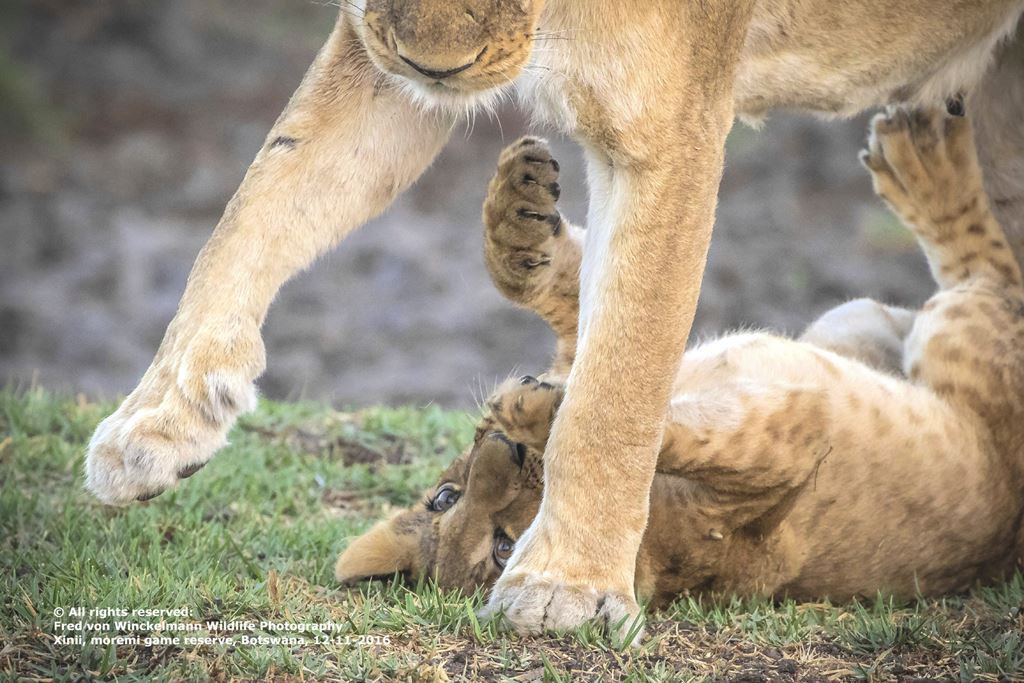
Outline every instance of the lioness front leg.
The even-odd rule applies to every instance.
[[[732,124],[732,81],[752,2],[724,3],[662,3],[652,29],[666,32],[639,43],[609,47],[605,52],[615,54],[615,64],[593,64],[593,71],[612,81],[579,95],[578,129],[587,150],[591,203],[582,268],[578,350],[545,453],[545,491],[539,512],[529,529],[517,541],[515,551],[491,594],[488,611],[499,611],[521,632],[570,629],[592,618],[609,626],[617,638],[638,635],[631,627],[639,612],[634,592],[635,559],[647,520],[649,497],[671,388],[691,326],[712,227],[725,138]],[[645,64],[665,64],[666,73],[652,74]],[[659,51],[672,45],[670,57]],[[614,97],[617,108],[601,96]]]
[[[202,467],[226,441],[226,434],[238,415],[255,407],[254,381],[264,368],[264,347],[259,333],[269,305],[282,283],[353,229],[379,212],[420,174],[445,142],[452,121],[444,115],[424,113],[381,79],[342,13],[337,26],[267,139],[190,274],[183,298],[151,367],[118,410],[100,424],[91,440],[86,462],[86,485],[100,500],[116,505],[151,498]]]
[[[556,336],[556,351],[550,371],[554,375],[565,377],[568,373],[576,353],[579,306],[579,273],[582,256],[583,231],[566,220],[555,207],[560,195],[558,162],[552,156],[545,141],[527,136],[507,147],[501,154],[496,175],[490,182],[483,210],[485,261],[495,287],[511,301],[535,312],[550,325]]]

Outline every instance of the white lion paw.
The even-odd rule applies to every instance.
[[[562,632],[575,629],[588,622],[594,622],[604,628],[617,646],[634,646],[639,644],[643,634],[643,616],[632,594],[601,590],[589,585],[571,585],[548,574],[513,572],[510,576],[503,575],[492,591],[489,602],[480,615],[487,620],[500,615],[517,633],[538,634],[545,632]]]
[[[480,615],[484,618],[502,618],[506,625],[521,633],[534,634],[551,631],[560,632],[576,629],[586,623],[595,623],[603,628],[617,646],[638,644],[643,634],[643,616],[634,596],[633,585],[635,554],[621,553],[621,557],[615,559],[612,552],[601,551],[590,557],[571,550],[570,544],[558,542],[559,534],[546,524],[542,512],[516,544],[516,550],[491,592],[490,599]],[[591,547],[605,545],[596,541]]]
[[[100,423],[89,444],[85,466],[85,487],[103,503],[121,505],[153,498],[201,469],[226,442],[226,435],[238,416],[255,408],[257,399],[253,381],[263,367],[263,348],[257,332],[254,345],[251,335],[244,346],[239,344],[237,336],[227,336],[229,343],[210,344],[208,334],[205,343],[192,342],[179,363],[177,373],[163,368],[171,363],[167,358],[149,370],[138,387],[115,412]]]

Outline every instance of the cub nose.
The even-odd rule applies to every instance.
[[[421,74],[433,80],[441,80],[465,71],[475,63],[475,60],[467,63],[455,68],[444,70],[435,70],[425,67],[402,55],[399,55],[402,61]]]

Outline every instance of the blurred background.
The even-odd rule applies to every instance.
[[[305,0],[2,0],[0,15],[0,379],[109,398],[130,390],[148,365],[177,304],[190,267],[275,119],[334,22],[336,8]],[[551,335],[533,315],[514,309],[493,290],[483,267],[480,206],[500,148],[528,130],[524,116],[510,108],[500,112],[500,124],[480,117],[471,133],[462,126],[435,165],[387,214],[357,232],[311,270],[285,286],[264,327],[269,366],[259,385],[269,397],[322,399],[343,407],[383,402],[467,406],[510,371],[542,371],[551,351]],[[932,292],[926,267],[911,238],[874,197],[855,156],[864,138],[866,120],[829,122],[779,113],[760,132],[738,125],[730,137],[716,229],[693,339],[741,326],[795,333],[824,310],[849,298],[867,295],[892,303],[917,305]],[[582,222],[586,209],[581,160],[572,142],[553,138],[563,167],[563,209],[572,221]]]

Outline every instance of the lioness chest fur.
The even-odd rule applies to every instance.
[[[1020,0],[1002,0],[972,3],[924,0],[897,3],[872,0],[850,2],[765,0],[755,3],[737,63],[733,90],[736,115],[756,124],[771,110],[780,108],[801,109],[828,115],[848,116],[885,103],[932,107],[973,89],[991,63],[996,46],[1013,33],[1024,7]],[[591,115],[592,99],[600,99],[600,108],[625,121],[641,114],[645,105],[625,82],[635,78],[660,79],[660,64],[687,59],[688,40],[672,39],[673,26],[661,24],[659,11],[640,12],[633,2],[587,14],[575,3],[550,2],[537,31],[543,49],[535,50],[529,66],[516,84],[524,104],[540,118],[572,133]],[[593,35],[602,35],[600,51],[584,44]],[[688,57],[700,61],[700,53]]]

